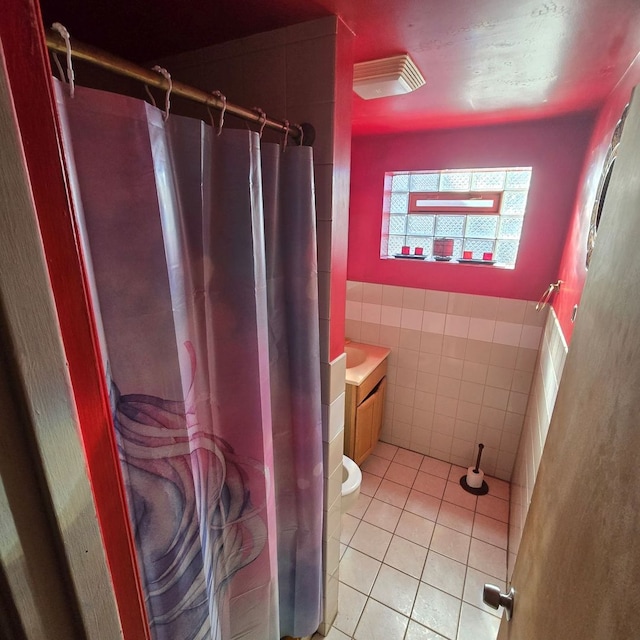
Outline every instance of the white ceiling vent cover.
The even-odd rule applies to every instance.
[[[354,72],[353,87],[355,92],[363,99],[371,99],[403,94],[411,92],[425,84],[424,78],[414,63],[407,54],[387,58],[354,64]]]

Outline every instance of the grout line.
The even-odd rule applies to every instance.
[[[460,632],[460,626],[462,622],[462,608],[463,604],[473,607],[477,610],[499,620],[498,616],[494,616],[474,604],[464,600],[464,593],[470,567],[469,562],[471,546],[471,542],[475,540],[508,554],[508,550],[473,536],[473,532],[476,518],[478,514],[486,517],[502,525],[507,524],[502,521],[477,511],[478,503],[477,499],[473,509],[464,506],[444,499],[444,492],[441,498],[425,493],[414,487],[418,476],[418,473],[410,486],[400,484],[386,478],[387,468],[384,475],[379,477],[381,482],[385,479],[399,486],[409,490],[409,495],[414,490],[422,494],[427,495],[439,501],[437,512],[435,516],[435,520],[414,513],[406,509],[406,504],[408,497],[404,500],[402,508],[394,504],[376,498],[377,488],[373,496],[367,496],[370,501],[360,517],[349,515],[359,521],[349,541],[345,546],[345,550],[352,549],[380,563],[373,580],[370,592],[372,592],[381,571],[383,564],[406,576],[416,579],[418,583],[411,607],[411,611],[408,616],[389,605],[375,598],[369,594],[365,594],[347,583],[343,583],[366,597],[363,609],[355,625],[351,640],[355,639],[355,634],[361,621],[370,599],[378,603],[407,618],[407,625],[403,639],[408,632],[410,622],[413,621],[418,624],[423,624],[413,618],[413,614],[418,592],[421,584],[425,584],[432,588],[458,600],[460,604],[458,610],[456,626],[456,638]],[[438,587],[427,582],[422,579],[427,560],[431,551],[435,554],[441,555],[446,558],[464,565],[464,578],[462,584],[462,592],[459,598]],[[421,547],[426,550],[425,558],[418,578],[399,569],[385,562],[390,546],[395,536],[401,539]],[[380,529],[380,530],[391,534],[391,538],[383,555],[381,560],[351,546],[351,543],[362,522]],[[436,525],[465,536],[469,539],[469,546],[466,553],[466,560],[463,564],[455,558],[452,558],[431,548]],[[433,528],[427,546],[418,543],[396,532],[400,522],[405,512],[433,523]],[[442,523],[438,521],[442,506],[444,502],[473,513],[472,529],[470,534],[466,534]],[[373,504],[373,500],[377,500],[382,503],[401,510],[400,515],[391,532],[390,530],[363,519]],[[484,571],[476,570],[500,581],[501,579]],[[393,457],[389,462],[389,466],[394,460],[401,448],[398,447]],[[445,483],[452,482],[450,479],[451,470],[446,479],[441,478]],[[509,501],[497,496],[491,496],[508,503],[509,505]],[[420,471],[420,467],[416,468],[403,465],[412,470]],[[422,625],[436,633],[439,633],[430,627]],[[508,556],[506,562],[508,572]],[[451,465],[452,469],[458,465]],[[430,456],[423,456],[423,460],[428,457]]]

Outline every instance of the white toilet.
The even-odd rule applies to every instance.
[[[362,479],[362,472],[356,463],[343,454],[342,473],[342,489],[341,512],[344,513],[350,509],[356,502],[359,496]]]

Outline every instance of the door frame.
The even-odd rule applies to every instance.
[[[37,223],[37,230],[11,228],[18,233],[26,234],[16,242],[41,243],[47,272],[33,276],[47,286],[56,314],[50,319],[43,313],[42,321],[59,336],[63,347],[77,418],[77,424],[88,476],[123,633],[124,639],[139,640],[150,638],[143,593],[136,557],[134,539],[129,519],[108,394],[87,279],[62,151],[60,129],[54,98],[51,71],[38,0],[7,0],[0,23],[0,40],[3,46],[6,67]],[[31,354],[31,366],[38,368],[40,353],[35,348]],[[56,486],[49,486],[49,491],[56,492]],[[32,336],[37,345],[38,335]],[[34,232],[38,237],[27,237]]]

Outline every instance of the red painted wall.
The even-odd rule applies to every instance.
[[[587,236],[591,215],[604,162],[614,129],[625,106],[629,102],[633,87],[640,82],[640,53],[607,100],[599,113],[588,148],[577,197],[560,266],[559,277],[564,283],[552,302],[567,343],[571,340],[573,325],[570,319],[574,305],[579,304],[587,273],[585,266]]]
[[[488,127],[394,135],[355,137],[352,144],[351,191],[349,233],[348,278],[352,280],[521,299],[538,300],[550,283],[556,281],[566,235],[570,223],[580,176],[595,117],[591,112],[560,118]],[[380,258],[380,250],[384,173],[396,170],[431,170],[507,166],[533,166],[533,173],[521,243],[516,268],[508,270],[475,265],[406,261]]]

